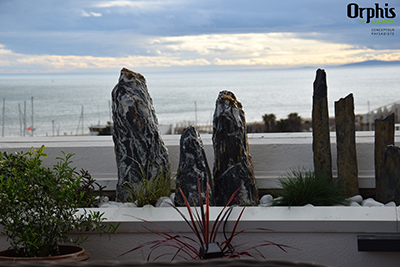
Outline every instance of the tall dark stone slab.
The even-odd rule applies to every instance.
[[[313,85],[314,89],[313,94],[312,122],[313,134],[313,139],[314,169],[316,174],[323,176],[328,179],[332,178],[331,148],[330,143],[329,122],[329,118],[327,96],[327,91],[326,74],[324,70],[318,69],[316,73],[316,77]]]
[[[342,98],[338,101],[335,102],[335,114],[337,149],[337,157],[338,179],[343,188],[344,195],[349,196],[359,195],[358,180],[357,155],[356,154],[355,128],[354,99],[352,94],[349,94],[346,98]]]
[[[384,154],[384,166],[381,173],[381,202],[386,203],[393,201],[398,205],[400,205],[400,148],[393,145],[390,145],[386,147]]]
[[[213,205],[211,172],[209,167],[201,138],[194,126],[189,126],[182,131],[180,142],[180,154],[178,170],[176,180],[176,188],[179,189],[180,187],[192,207],[194,203],[197,207],[201,203],[206,203],[207,180],[209,185],[209,198],[211,202],[210,205]],[[175,194],[175,206],[184,206],[184,202],[182,194],[177,190]],[[200,183],[200,187],[202,198],[199,202],[198,188],[198,178]]]
[[[213,192],[216,206],[221,206],[226,205],[231,195],[240,187],[241,188],[237,196],[245,203],[249,204],[258,202],[258,195],[254,173],[254,169],[251,160],[247,138],[245,115],[241,104],[232,92],[226,91],[221,91],[217,99],[213,121],[213,130],[214,164],[213,175],[214,173],[214,190]]]
[[[150,95],[148,91],[145,78],[141,74],[122,68],[118,84],[113,88],[112,95],[113,129],[113,135],[118,173],[118,181],[116,190],[117,194],[117,198],[121,201],[125,201],[131,196],[130,192],[125,189],[125,183],[137,183],[142,179],[140,167],[148,168],[150,178],[161,172],[170,173],[170,166],[167,148],[162,140],[158,127],[158,122]]]
[[[374,152],[375,164],[375,168],[376,192],[375,190],[376,195],[375,197],[377,201],[382,201],[381,190],[381,175],[384,164],[384,154],[385,150],[388,145],[394,145],[394,129],[395,117],[393,113],[383,119],[375,119],[375,148]]]

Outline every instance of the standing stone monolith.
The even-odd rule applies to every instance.
[[[393,145],[390,145],[386,147],[384,154],[384,165],[381,174],[381,202],[386,203],[393,201],[398,205],[400,205],[400,148]]]
[[[394,145],[394,123],[395,117],[393,113],[383,119],[375,119],[375,147],[374,151],[375,165],[375,179],[376,183],[375,192],[375,199],[378,201],[382,201],[381,192],[381,175],[384,164],[384,154],[385,150],[388,145]]]
[[[131,192],[126,187],[127,185],[137,183],[143,179],[141,168],[148,172],[150,178],[162,173],[166,175],[170,174],[170,167],[168,151],[162,139],[158,126],[158,122],[152,100],[148,91],[145,78],[141,74],[122,68],[118,84],[114,88],[112,93],[113,134],[118,174],[118,180],[116,190],[118,200],[123,201],[129,200],[132,196]]]
[[[335,114],[336,132],[337,154],[338,182],[342,187],[343,195],[350,197],[359,194],[358,181],[357,154],[356,156],[355,124],[354,103],[353,94],[349,94],[348,96],[335,102]]]
[[[314,170],[316,174],[326,178],[327,179],[332,179],[332,173],[331,148],[330,142],[329,121],[327,95],[327,91],[326,74],[324,70],[318,69],[316,73],[316,77],[313,86],[313,99],[312,118],[313,138]]]
[[[199,134],[194,126],[189,126],[182,131],[180,142],[180,155],[176,181],[175,206],[185,206],[185,202],[181,193],[178,189],[180,188],[192,207],[194,203],[199,208],[200,203],[205,204],[206,203],[207,183],[209,187],[209,195],[210,205],[213,205],[211,172],[207,160],[203,144]],[[201,200],[199,202],[198,186],[198,179],[200,184]]]
[[[214,165],[213,169],[214,181],[214,198],[216,206],[222,206],[226,205],[229,199],[238,188],[240,189],[236,196],[240,199],[241,202],[247,204],[258,203],[258,195],[254,173],[254,169],[249,151],[249,147],[247,139],[245,115],[242,105],[233,93],[229,91],[221,91],[216,101],[216,104],[213,121],[213,136],[212,136],[214,151]],[[231,204],[236,204],[236,202],[231,202]]]

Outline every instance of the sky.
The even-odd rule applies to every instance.
[[[268,0],[151,0],[143,1],[107,0],[0,0],[0,74],[17,73],[100,73],[119,71],[123,66],[134,70],[161,71],[240,69],[266,69],[332,66],[371,60],[400,61],[400,0],[383,1],[299,0],[272,1]],[[365,23],[369,13],[371,22]],[[348,6],[351,2],[351,8],[348,14]],[[376,34],[372,33],[394,33],[390,34]]]

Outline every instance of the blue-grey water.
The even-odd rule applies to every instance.
[[[158,119],[161,125],[195,122],[199,125],[207,125],[211,123],[217,96],[221,90],[231,90],[243,104],[247,121],[262,121],[262,115],[273,112],[277,118],[286,118],[289,113],[296,112],[303,118],[311,118],[313,84],[316,69],[306,69],[274,70],[257,70],[163,73],[141,72],[146,78],[149,92],[152,98]],[[112,89],[118,81],[119,73],[111,74],[68,74],[0,75],[0,137],[3,131],[3,98],[5,103],[4,122],[4,136],[20,136],[23,132],[25,116],[26,128],[32,126],[32,110],[31,97],[33,97],[33,119],[34,135],[82,134],[82,106],[83,108],[83,133],[88,134],[90,125],[103,124],[111,120],[110,102]],[[353,93],[355,100],[355,114],[362,114],[374,109],[400,100],[400,66],[396,66],[352,67],[338,67],[326,68],[328,87],[328,104],[331,117],[334,113],[334,101]]]

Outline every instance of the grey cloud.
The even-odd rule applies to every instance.
[[[2,0],[0,4],[0,43],[16,53],[39,54],[117,56],[133,53],[147,53],[146,44],[144,37],[196,35],[218,33],[252,33],[275,32],[294,32],[305,38],[320,38],[325,41],[350,44],[356,46],[387,48],[399,48],[398,34],[392,41],[386,43],[371,39],[368,32],[346,16],[346,7],[349,1],[339,0],[332,1],[306,0],[269,1],[259,0],[244,1],[240,0],[154,1],[131,1],[131,5],[120,6],[109,4],[114,2],[110,1],[80,0],[65,1],[57,0]],[[359,0],[359,5],[371,5],[371,1]],[[319,33],[318,37],[306,35],[311,32]],[[400,1],[392,1],[395,6]]]

